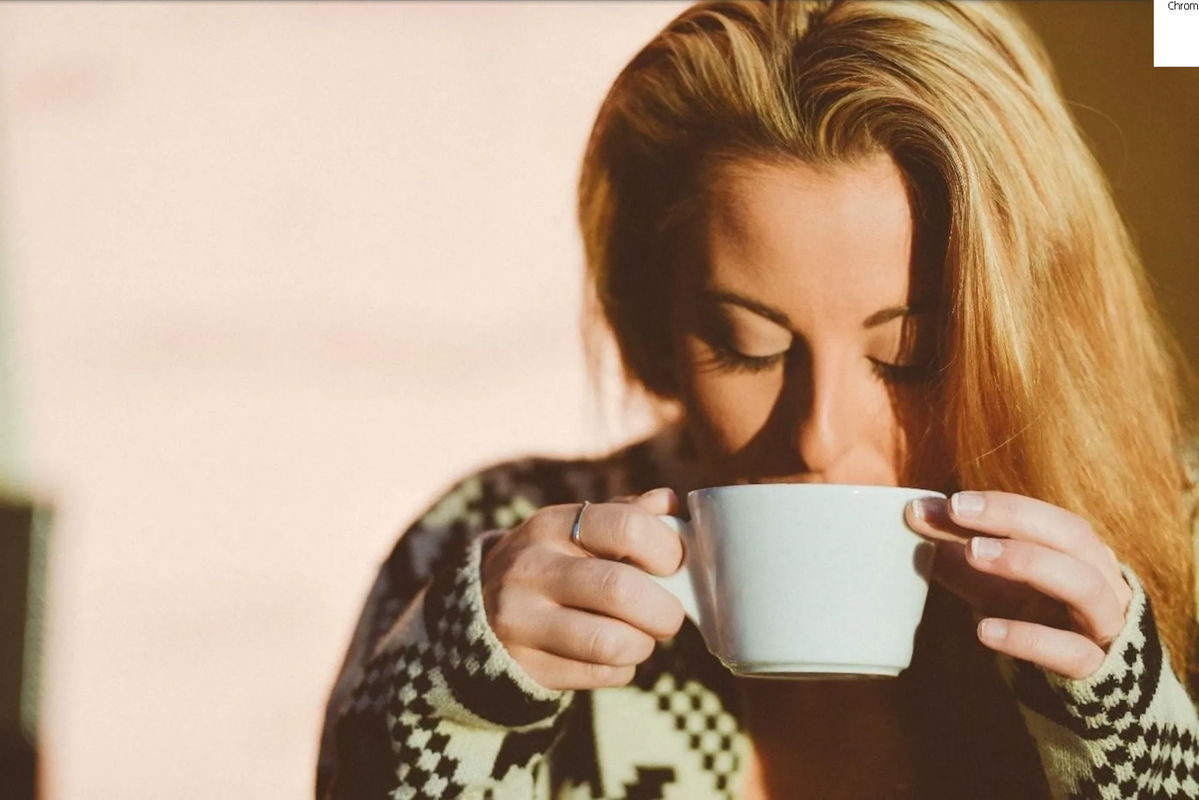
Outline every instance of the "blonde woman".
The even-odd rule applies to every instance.
[[[317,788],[319,798],[874,798],[1199,797],[1199,722],[1184,685],[1191,665],[1194,577],[1176,368],[1139,265],[1107,186],[1064,106],[1042,49],[1013,10],[995,3],[701,2],[667,25],[619,75],[599,113],[583,163],[578,210],[597,325],[611,331],[630,382],[678,412],[657,436],[598,460],[531,459],[500,465],[464,480],[402,537],[371,593],[329,706]],[[905,485],[944,490],[951,500],[909,506],[908,524],[939,543],[932,590],[910,670],[887,682],[756,682],[736,680],[709,655],[677,602],[649,578],[679,567],[680,541],[655,515],[680,512],[679,498],[696,486],[770,481]]]

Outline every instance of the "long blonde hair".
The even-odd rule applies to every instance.
[[[1028,494],[1079,513],[1139,576],[1153,603],[1159,628],[1179,674],[1186,672],[1194,607],[1193,557],[1183,492],[1178,355],[1158,316],[1139,260],[1102,173],[1062,101],[1051,65],[1035,36],[1014,10],[999,3],[861,1],[833,2],[716,2],[700,2],[673,19],[621,72],[601,107],[586,152],[579,185],[578,214],[584,242],[593,325],[588,335],[593,362],[601,329],[610,330],[629,383],[666,400],[677,396],[670,364],[669,308],[663,313],[678,225],[701,202],[713,165],[739,160],[800,161],[818,166],[840,164],[881,149],[895,160],[913,191],[917,237],[931,244],[943,269],[940,384],[943,425],[960,486]]]

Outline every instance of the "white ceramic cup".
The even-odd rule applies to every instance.
[[[684,566],[673,576],[655,579],[675,595],[701,631],[709,650],[737,675],[790,678],[843,678],[865,676],[896,676],[910,664],[916,630],[923,613],[934,546],[905,525],[903,508],[914,498],[945,495],[922,489],[820,484],[755,484],[699,489],[688,494],[691,523],[671,516],[661,518],[681,534],[685,545]]]

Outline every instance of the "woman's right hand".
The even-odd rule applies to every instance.
[[[483,599],[489,624],[515,661],[539,684],[553,690],[582,690],[625,685],[633,678],[636,665],[648,658],[657,642],[676,635],[685,617],[681,603],[646,573],[667,577],[678,570],[684,553],[679,535],[656,516],[676,513],[678,502],[672,489],[656,489],[639,496],[588,505],[580,528],[580,548],[569,539],[580,504],[544,507],[501,538],[488,552],[481,569]]]

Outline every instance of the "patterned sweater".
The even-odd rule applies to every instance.
[[[579,692],[550,691],[535,683],[505,651],[486,621],[479,576],[481,559],[495,538],[545,505],[610,499],[667,484],[676,460],[687,457],[685,438],[672,430],[596,460],[527,459],[495,466],[463,481],[404,533],[374,583],[328,704],[317,773],[317,800],[448,798],[728,799],[738,797],[750,751],[736,679],[715,660],[690,622],[640,666],[630,686]],[[1170,668],[1146,596],[1132,572],[1126,572],[1134,591],[1127,622],[1098,672],[1084,681],[1069,680],[989,652],[975,640],[971,609],[934,583],[916,641],[912,666],[901,675],[904,729],[915,776],[913,785],[897,786],[886,797],[953,798],[1199,798],[1199,718],[1186,690]]]

